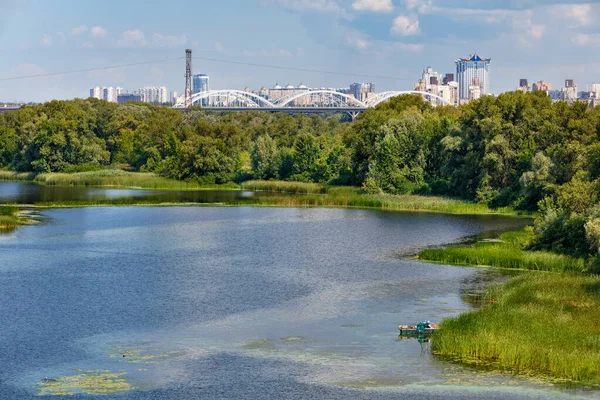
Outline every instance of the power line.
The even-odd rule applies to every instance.
[[[148,64],[157,63],[174,60],[182,59],[185,57],[172,57],[156,60],[139,62],[135,63],[123,64],[92,68],[66,71],[50,73],[31,75],[14,77],[6,78],[0,78],[0,81],[7,81],[27,79],[41,77],[45,77],[72,74],[102,70],[114,69],[117,68],[134,66]]]
[[[289,67],[274,65],[236,61],[195,56],[193,58],[198,60],[238,65],[275,69],[299,72],[303,72],[314,73],[362,78],[401,81],[411,81],[413,79],[352,73],[339,71],[333,71],[293,67]],[[142,65],[182,59],[186,57],[171,57],[168,58],[124,64],[112,65],[108,66],[58,72],[20,76],[5,78],[0,78],[0,82],[5,81],[10,81],[53,76],[65,75],[104,70]]]
[[[294,67],[288,67],[255,63],[226,60],[202,57],[196,57],[195,55],[194,59],[223,63],[239,65],[259,67],[292,71],[301,72],[305,72],[325,74],[333,75],[346,76],[365,78],[386,80],[407,81],[413,81],[413,79],[382,76],[372,75],[358,74],[345,72],[310,69]]]

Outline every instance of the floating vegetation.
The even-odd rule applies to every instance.
[[[45,378],[37,384],[38,395],[54,395],[96,394],[112,394],[130,391],[135,388],[123,377],[127,374],[122,372],[116,373],[109,370],[89,370],[79,374],[52,378]]]
[[[290,342],[299,342],[306,341],[306,339],[302,337],[297,337],[292,336],[288,337],[284,337],[280,339],[283,341]]]
[[[149,354],[139,349],[126,349],[117,347],[113,351],[113,353],[109,354],[109,358],[114,359],[119,362],[134,363],[142,363],[147,364],[154,363],[181,355],[181,352],[177,351],[172,351],[164,353],[156,354]]]
[[[248,350],[276,350],[275,346],[271,340],[267,339],[263,339],[263,340],[252,341],[242,346],[243,349]]]

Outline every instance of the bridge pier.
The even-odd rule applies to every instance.
[[[360,111],[348,111],[347,113],[350,115],[352,122],[355,122],[357,118],[360,113]]]

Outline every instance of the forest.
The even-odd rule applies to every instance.
[[[76,172],[110,168],[149,172],[169,178],[209,184],[247,181],[251,179],[292,181],[359,186],[369,193],[412,194],[458,197],[487,205],[492,208],[509,206],[520,210],[539,211],[532,248],[585,257],[595,262],[600,244],[600,108],[591,109],[584,103],[553,102],[542,92],[509,92],[496,97],[487,96],[460,107],[434,107],[418,96],[399,96],[363,113],[356,122],[342,122],[341,114],[324,117],[253,112],[233,113],[209,113],[197,108],[187,112],[137,103],[115,104],[93,99],[51,102],[0,115],[0,169],[33,172]]]

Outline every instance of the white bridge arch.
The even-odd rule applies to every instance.
[[[363,108],[367,108],[366,104],[358,100],[354,97],[346,94],[329,90],[312,90],[279,99],[275,102],[276,106],[284,108],[292,106],[299,107],[315,107],[315,103],[321,107],[341,107],[346,108],[350,107]]]
[[[375,106],[396,96],[411,94],[420,95],[435,106],[440,105],[451,105],[446,99],[431,93],[412,90],[404,91],[389,91],[376,94],[363,102],[347,94],[324,89],[309,90],[289,96],[280,98],[272,102],[254,93],[238,90],[214,90],[197,93],[193,95],[191,100],[193,105],[200,105],[205,108],[215,110],[241,110],[248,109],[270,111],[276,111],[319,112],[323,112],[339,110],[353,113],[353,118],[359,112]],[[186,108],[185,99],[180,99],[173,108],[182,109]]]
[[[253,93],[239,90],[212,90],[197,93],[193,95],[191,101],[192,105],[196,104],[205,105],[212,108],[228,108],[232,107],[239,108],[271,108],[276,106],[264,98]],[[181,99],[175,104],[174,108],[185,108],[185,99]],[[206,103],[202,101],[206,99]]]

